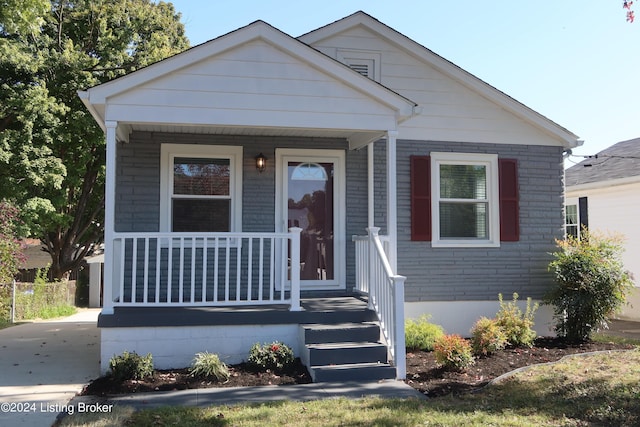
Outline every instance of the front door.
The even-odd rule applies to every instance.
[[[282,232],[291,227],[301,227],[300,256],[301,288],[305,290],[314,289],[344,289],[345,265],[345,199],[344,152],[337,150],[315,150],[281,149],[276,152],[278,165],[276,202],[278,207],[277,218]]]

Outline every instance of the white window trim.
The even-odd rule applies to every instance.
[[[580,241],[581,233],[580,208],[579,197],[574,197],[565,199],[564,222],[564,234],[565,240],[568,236],[567,229],[568,224],[567,223],[567,206],[576,206],[576,219],[577,221],[575,225],[577,228],[577,237]]]
[[[368,77],[375,81],[380,82],[381,80],[381,53],[373,51],[358,50],[338,49],[336,54],[338,60],[348,66],[350,66],[358,60],[365,60],[373,62],[373,67],[369,69],[369,73]]]
[[[498,158],[497,154],[458,153],[431,152],[431,183],[432,205],[432,247],[500,247],[499,189]],[[440,193],[440,166],[445,164],[480,165],[486,167],[487,178],[488,219],[489,235],[488,239],[440,239],[440,219],[439,215]]]
[[[225,158],[230,160],[231,175],[229,193],[231,197],[231,215],[230,222],[231,232],[242,232],[242,177],[243,147],[235,146],[180,144],[161,144],[160,184],[160,232],[171,232],[171,208],[173,173],[173,158],[180,157]]]

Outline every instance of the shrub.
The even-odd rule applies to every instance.
[[[434,346],[434,352],[436,360],[438,363],[449,369],[462,370],[473,364],[474,360],[470,343],[459,335],[454,334],[452,335],[444,335],[437,339]]]
[[[294,355],[292,349],[285,344],[277,341],[273,342],[274,343],[261,345],[259,343],[255,343],[250,350],[248,361],[249,364],[259,369],[264,370],[270,369],[273,370],[280,370],[292,364],[294,360]]]
[[[474,325],[471,330],[471,342],[474,353],[480,355],[487,355],[503,349],[507,344],[507,338],[504,330],[500,327],[495,319],[490,319],[482,316]]]
[[[138,379],[142,379],[151,376],[153,373],[153,365],[152,356],[150,353],[145,356],[139,356],[136,352],[130,353],[128,351],[124,351],[122,355],[112,357],[109,363],[111,376],[119,381]]]
[[[514,292],[512,301],[508,303],[504,303],[502,294],[499,294],[500,309],[496,315],[495,319],[498,326],[505,332],[508,344],[516,347],[521,346],[531,347],[537,335],[533,327],[535,323],[534,318],[535,313],[538,308],[538,304],[531,305],[531,298],[527,298],[526,310],[523,314],[517,304],[518,294]]]
[[[418,350],[431,351],[433,350],[436,339],[444,335],[444,331],[441,326],[429,322],[430,316],[426,315],[422,315],[418,320],[411,319],[405,320],[405,347],[411,350]]]
[[[217,354],[206,352],[197,353],[192,363],[190,371],[192,376],[197,377],[210,378],[219,381],[225,381],[229,379],[229,371],[227,365],[223,362],[222,362]]]
[[[25,257],[23,253],[24,248],[18,239],[19,229],[22,223],[18,216],[20,210],[5,200],[0,200],[0,284],[10,284],[13,280],[19,269],[25,262]]]
[[[553,253],[554,259],[548,267],[555,275],[556,286],[543,298],[544,304],[554,305],[555,332],[571,341],[586,341],[601,327],[607,327],[606,319],[620,309],[626,300],[626,296],[633,286],[632,278],[629,272],[625,271],[620,257],[623,250],[622,237],[618,235],[605,236],[600,234],[595,234],[584,229],[580,240],[570,237],[563,241],[557,241],[560,250]]]

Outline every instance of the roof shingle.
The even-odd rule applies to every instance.
[[[640,138],[624,141],[613,145],[600,152],[591,158],[588,158],[569,168],[565,172],[565,183],[567,187],[571,186],[631,177],[640,175]]]

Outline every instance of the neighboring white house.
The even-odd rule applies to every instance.
[[[581,144],[576,135],[362,11],[295,38],[260,20],[125,76],[78,93],[107,136],[104,305],[100,320],[103,370],[113,354],[126,350],[152,353],[159,367],[186,366],[197,351],[212,350],[231,363],[242,360],[253,341],[286,340],[311,368],[314,379],[347,378],[347,374],[360,371],[356,378],[375,378],[371,371],[387,360],[371,348],[387,347],[393,376],[404,377],[404,318],[428,313],[450,333],[466,334],[478,317],[496,315],[499,293],[541,299],[553,281],[547,269],[555,239],[563,237],[563,152]],[[355,325],[335,344],[335,323],[377,321],[384,340],[362,346],[364,324]],[[551,309],[539,310],[538,332],[549,333]],[[351,293],[364,294],[368,303],[353,317],[355,306]],[[326,333],[321,344],[316,334],[321,328]],[[374,329],[371,335],[376,342],[381,334]]]
[[[633,274],[637,289],[630,297],[630,305],[625,307],[619,317],[629,319],[640,320],[640,237],[640,229],[634,221],[640,217],[640,138],[620,142],[579,163],[566,170],[566,203],[567,233],[577,235],[582,224],[592,230],[620,233],[625,237],[625,251],[622,257],[626,269]]]

